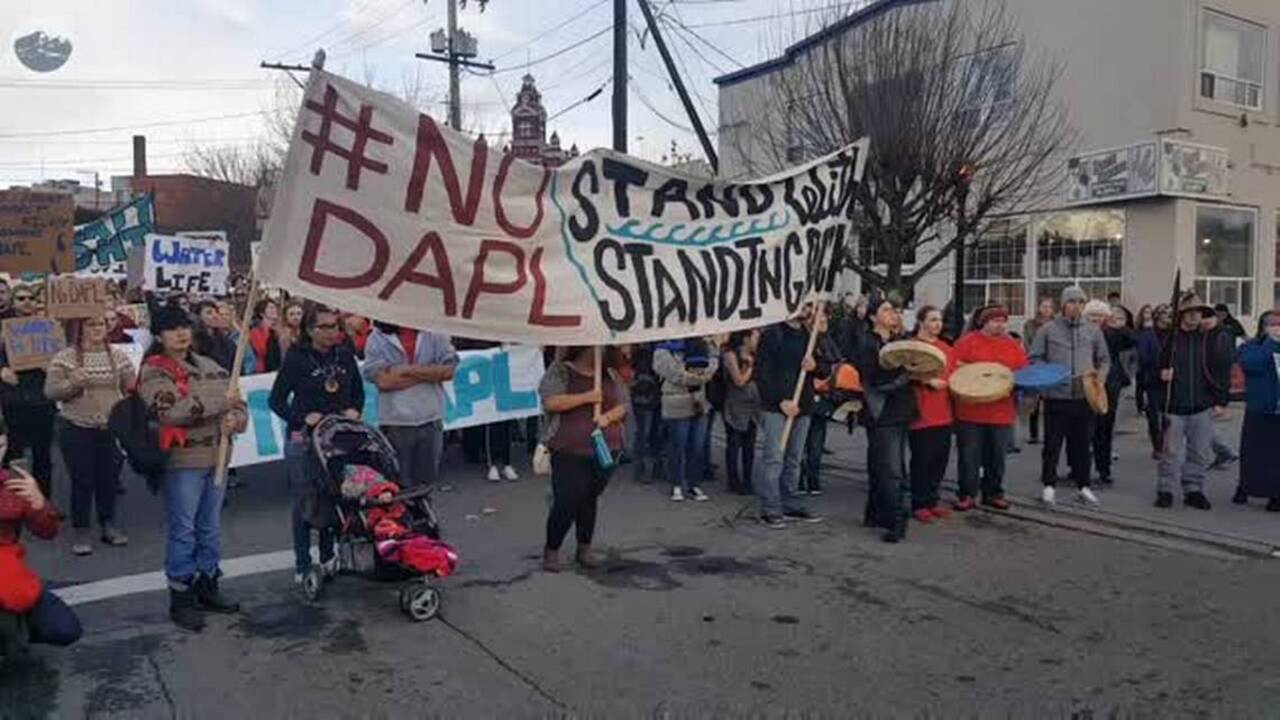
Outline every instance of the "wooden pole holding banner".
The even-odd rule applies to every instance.
[[[815,349],[819,331],[819,326],[823,319],[825,311],[825,302],[821,301],[815,303],[812,318],[809,337],[804,358],[812,357]],[[804,385],[808,380],[808,372],[801,367],[791,399],[793,403],[798,403],[803,393]],[[787,417],[781,437],[781,450],[785,454],[789,438],[795,421],[795,417]]]
[[[252,282],[241,319],[241,322],[230,380],[229,387],[238,389],[249,336],[249,327],[259,291],[259,281],[255,278]],[[229,460],[228,453],[230,446],[230,433],[220,431],[215,479],[215,487],[221,487],[225,480]]]
[[[594,352],[594,389],[595,393],[599,394],[600,399],[595,403],[594,410],[594,416],[597,420],[603,413],[602,377],[603,357],[604,349],[600,346],[595,346],[593,350]]]

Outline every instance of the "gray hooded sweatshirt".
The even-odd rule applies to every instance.
[[[1050,399],[1081,399],[1085,397],[1081,378],[1088,370],[1096,370],[1103,379],[1109,372],[1110,356],[1102,331],[1094,324],[1084,319],[1069,320],[1064,316],[1059,316],[1039,329],[1032,343],[1029,356],[1032,361],[1061,364],[1070,370],[1070,379],[1042,393],[1043,397]]]

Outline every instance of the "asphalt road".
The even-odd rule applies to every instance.
[[[546,575],[536,568],[547,499],[541,479],[489,486],[474,468],[453,465],[454,491],[436,496],[448,538],[463,554],[460,573],[447,581],[441,618],[414,625],[397,611],[395,587],[341,577],[317,606],[299,600],[287,569],[231,579],[225,586],[246,604],[242,616],[214,619],[202,635],[187,635],[169,626],[163,593],[147,592],[77,606],[88,631],[83,642],[68,650],[40,648],[0,677],[0,717],[242,718],[557,717],[1133,717],[1280,717],[1280,617],[1274,609],[1280,562],[1188,553],[979,512],[912,531],[906,543],[890,547],[861,526],[860,457],[835,440],[829,492],[811,503],[828,522],[769,531],[750,519],[752,506],[711,486],[712,503],[670,503],[663,488],[635,484],[622,472],[604,496],[598,544],[610,554],[602,573]],[[126,498],[125,517],[135,542],[126,550],[100,549],[91,560],[70,559],[63,543],[36,547],[35,562],[59,586],[157,570],[161,519],[156,501],[135,487]],[[226,513],[229,557],[288,549],[287,503],[278,466],[246,472],[249,486],[234,495]]]

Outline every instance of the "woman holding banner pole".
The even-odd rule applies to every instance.
[[[599,497],[603,492],[614,467],[601,467],[592,435],[598,428],[603,432],[607,448],[615,457],[622,447],[624,423],[627,413],[622,386],[607,371],[621,365],[620,351],[614,347],[593,349],[585,346],[574,346],[565,349],[562,357],[548,368],[538,389],[544,409],[543,440],[551,453],[553,502],[547,520],[543,564],[544,571],[555,573],[560,571],[560,549],[571,526],[576,528],[577,549],[576,560],[585,569],[597,568],[598,562],[591,554]],[[600,354],[607,355],[607,360],[600,361]]]
[[[121,399],[136,376],[128,355],[106,343],[107,327],[103,317],[66,320],[68,347],[53,357],[48,368],[44,391],[49,400],[61,403],[61,422],[58,435],[63,458],[71,479],[71,514],[75,535],[72,554],[86,557],[94,552],[89,540],[90,512],[96,509],[103,544],[120,547],[129,543],[126,535],[115,527],[115,510],[122,459],[113,436],[107,428],[107,419],[113,405]]]
[[[219,450],[228,449],[224,438],[244,431],[247,424],[245,406],[228,372],[206,357],[196,354],[192,348],[191,320],[185,311],[172,305],[159,309],[152,318],[153,341],[144,358],[138,393],[160,426],[159,443],[169,454],[161,480],[167,518],[165,571],[170,591],[170,617],[180,628],[198,632],[205,626],[202,612],[237,613],[240,607],[221,594],[218,584],[221,558],[221,512],[226,486],[214,479],[219,463]]]

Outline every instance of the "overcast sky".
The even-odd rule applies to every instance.
[[[130,135],[147,134],[150,172],[181,171],[191,145],[247,144],[268,133],[263,115],[277,106],[282,74],[257,68],[260,60],[307,64],[317,46],[328,52],[327,69],[402,95],[406,87],[420,87],[423,109],[439,116],[446,115],[447,73],[443,64],[414,59],[413,52],[428,50],[427,34],[445,23],[445,0],[2,0],[0,38],[5,39],[0,64],[0,187],[48,178],[76,178],[91,184],[93,170],[107,177],[130,172]],[[473,0],[460,15],[460,25],[478,38],[481,59],[494,59],[499,71],[491,76],[463,76],[464,123],[493,137],[510,130],[507,112],[526,69],[536,77],[549,113],[554,115],[602,86],[611,77],[611,36],[612,0],[492,0],[483,14]],[[664,16],[691,29],[663,28],[670,45],[677,51],[708,128],[717,126],[714,76],[766,59],[841,2],[832,0],[650,0]],[[682,152],[701,153],[652,42],[631,32],[630,152],[658,160],[675,140]],[[582,150],[611,142],[609,87],[597,99],[567,112],[551,124],[567,145],[577,143]],[[41,74],[25,69],[13,52],[13,40],[37,30],[69,39],[75,46],[69,61],[56,72]],[[633,1],[628,16],[633,29],[643,28],[643,16]]]

